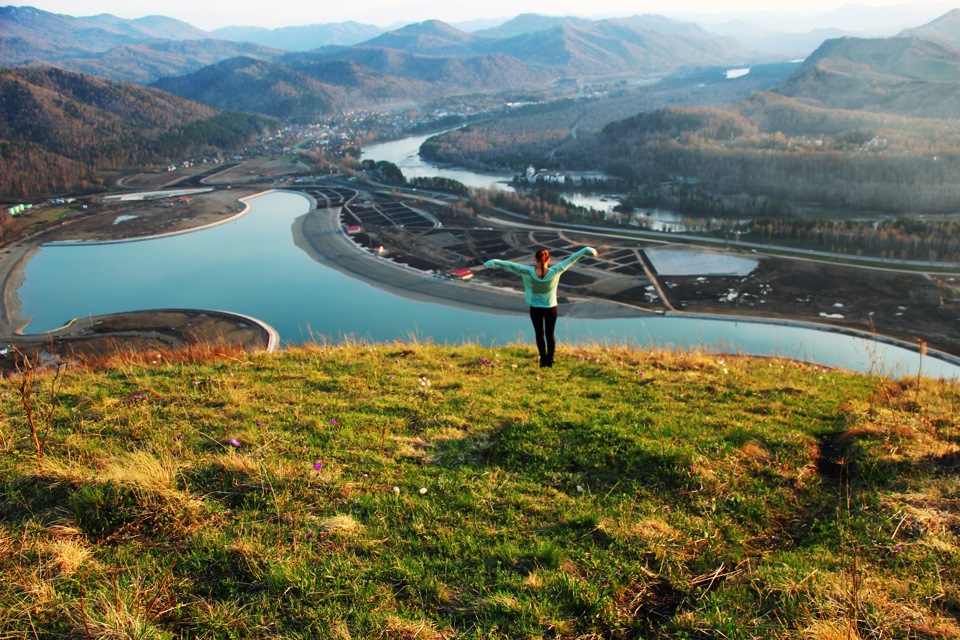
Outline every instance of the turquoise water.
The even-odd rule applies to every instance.
[[[53,329],[74,318],[141,309],[193,308],[229,311],[253,316],[277,328],[283,342],[290,344],[322,339],[335,341],[347,337],[360,341],[387,342],[412,338],[441,343],[470,342],[493,346],[518,343],[531,344],[532,332],[526,315],[489,313],[413,300],[370,285],[314,261],[293,243],[292,224],[309,209],[308,199],[294,192],[273,192],[251,200],[252,212],[230,223],[182,235],[123,243],[44,246],[26,265],[24,282],[18,291],[22,316],[32,319],[25,332],[36,333]],[[560,342],[594,342],[677,348],[703,347],[720,352],[783,356],[866,372],[879,368],[885,375],[915,375],[921,362],[917,353],[865,339],[805,328],[756,323],[656,316],[651,318],[598,320],[561,317],[557,332]],[[921,363],[924,374],[936,377],[960,377],[959,367],[927,357]]]

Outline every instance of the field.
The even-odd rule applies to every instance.
[[[310,345],[268,354],[178,352],[159,358],[116,358],[95,368],[36,371],[4,383],[0,445],[0,637],[175,638],[957,638],[960,591],[958,484],[960,392],[957,385],[924,379],[891,380],[784,361],[594,347],[562,350],[553,369],[539,369],[532,347],[441,347],[419,344]]]

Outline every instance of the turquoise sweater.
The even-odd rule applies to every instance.
[[[537,277],[535,266],[529,266],[503,260],[490,260],[485,263],[485,267],[500,267],[521,276],[524,285],[526,302],[530,307],[549,308],[557,306],[557,292],[560,276],[583,256],[588,254],[596,256],[598,251],[590,247],[584,247],[561,262],[550,267],[543,278]]]

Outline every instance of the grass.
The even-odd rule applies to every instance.
[[[960,387],[923,377],[896,381],[786,361],[596,346],[564,349],[553,369],[539,369],[529,346],[348,345],[297,346],[278,353],[249,355],[224,349],[123,356],[100,362],[6,380],[0,400],[0,638],[960,638],[960,479]],[[45,442],[41,452],[34,444],[23,394]]]

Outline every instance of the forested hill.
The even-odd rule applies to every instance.
[[[295,118],[312,115],[330,110],[335,98],[331,88],[312,78],[288,67],[245,57],[238,57],[209,66],[191,74],[161,79],[152,86],[204,103],[226,109]]]
[[[0,186],[0,198],[22,198],[44,195],[70,189],[89,189],[102,187],[96,172],[124,165],[176,161],[193,154],[214,153],[220,149],[228,149],[254,137],[273,123],[268,118],[221,111],[168,93],[131,84],[108,81],[53,68],[0,68],[0,175],[5,176]]]
[[[593,140],[583,139],[577,149],[580,158],[596,160],[609,173],[639,180],[692,179],[715,199],[705,203],[694,199],[669,204],[679,209],[724,214],[735,203],[744,208],[747,196],[758,200],[751,215],[772,215],[763,201],[814,204],[856,210],[902,214],[911,212],[952,213],[960,209],[960,140],[953,122],[811,106],[775,93],[758,93],[748,100],[718,108],[668,107],[610,124]]]
[[[425,97],[465,91],[486,91],[513,84],[526,86],[545,83],[544,73],[505,56],[435,57],[383,49],[347,48],[340,57],[321,52],[291,53],[274,63],[245,57],[230,59],[186,75],[161,79],[151,86],[224,109],[260,113],[283,118],[307,118],[339,109],[360,108],[387,103],[420,101]]]
[[[942,41],[913,37],[899,37],[882,39],[843,38],[827,41],[809,57],[795,75],[780,88],[780,93],[823,107],[877,112],[928,118],[960,118],[960,48]]]

